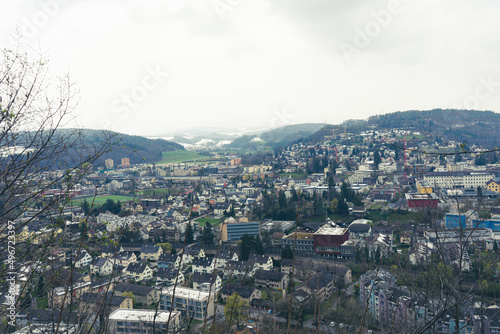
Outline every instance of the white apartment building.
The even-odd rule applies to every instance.
[[[139,333],[152,334],[161,332],[165,333],[167,326],[168,321],[169,323],[169,333],[177,332],[180,328],[180,312],[174,312],[171,313],[166,311],[149,310],[139,309],[118,309],[109,315],[108,329],[110,333],[122,334],[123,333]],[[154,332],[153,329],[153,322],[154,324]]]
[[[191,318],[204,321],[206,312],[208,318],[213,317],[215,313],[214,298],[214,294],[210,294],[207,292],[197,290],[183,287],[175,287],[175,296],[173,296],[174,291],[174,287],[169,287],[164,289],[163,289],[160,301],[160,309],[163,310],[170,311],[172,307],[172,299],[174,299],[173,310],[177,312],[180,312],[183,317]]]
[[[486,183],[495,177],[494,173],[480,172],[432,172],[424,175],[424,180],[430,183],[430,185],[434,187],[447,188],[452,188],[475,189],[478,187],[486,187]]]

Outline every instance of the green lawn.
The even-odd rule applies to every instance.
[[[47,309],[48,307],[48,297],[41,297],[36,299],[37,305],[38,308],[43,309]]]
[[[209,218],[205,217],[200,217],[202,218],[198,218],[194,220],[199,223],[200,227],[204,227],[207,222],[209,222],[212,226],[212,227],[216,226],[221,223],[220,219]]]
[[[196,159],[200,159],[204,160],[206,159],[210,159],[211,157],[203,155],[201,155],[195,152],[191,151],[177,150],[178,151],[174,151],[162,152],[162,160],[158,162],[157,163],[157,164],[161,164],[179,162],[188,161]]]
[[[283,178],[287,178],[291,176],[292,179],[302,179],[307,178],[308,175],[307,174],[295,173],[280,173],[280,177]]]
[[[109,195],[104,195],[102,196],[96,196],[95,198],[95,202],[93,196],[86,197],[84,198],[80,198],[72,200],[72,205],[79,205],[83,203],[84,199],[86,199],[89,204],[90,205],[91,205],[93,201],[94,201],[94,205],[101,205],[105,203],[107,199],[111,199],[116,202],[116,201],[120,201],[122,203],[126,202],[131,201],[135,198],[131,196]]]

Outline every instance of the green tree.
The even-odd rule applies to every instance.
[[[164,253],[165,253],[172,250],[172,245],[170,243],[166,243],[166,242],[164,243],[157,243],[156,246],[160,246],[162,249]]]
[[[194,242],[194,234],[192,226],[191,222],[190,224],[189,222],[187,227],[186,234],[186,242],[189,244]]]
[[[281,251],[281,255],[282,259],[293,259],[293,251],[291,247],[288,244],[283,247]]]
[[[225,317],[228,322],[229,328],[234,320],[237,325],[246,320],[247,318],[249,306],[248,302],[241,298],[237,293],[233,293],[228,299],[224,308],[224,313]]]
[[[90,210],[89,204],[88,203],[86,199],[85,198],[82,204],[82,209],[84,213],[85,217],[86,216],[89,214]]]
[[[203,243],[207,245],[211,245],[214,244],[214,236],[212,227],[210,223],[208,221],[203,228],[201,238]]]
[[[375,151],[373,156],[374,160],[375,169],[378,170],[378,167],[381,162],[381,157],[379,151],[377,151],[379,150]]]

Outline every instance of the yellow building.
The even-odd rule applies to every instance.
[[[422,194],[428,194],[433,193],[433,189],[431,185],[427,181],[423,180],[416,180],[416,184],[418,192]]]
[[[486,185],[487,190],[492,191],[498,193],[500,193],[500,178],[496,178],[487,182]]]

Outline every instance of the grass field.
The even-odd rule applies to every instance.
[[[295,173],[280,173],[280,177],[283,178],[287,178],[291,176],[292,179],[302,179],[307,178],[308,175],[307,174]]]
[[[198,222],[201,227],[204,227],[207,222],[209,222],[212,226],[212,227],[216,226],[221,223],[220,219],[209,218],[205,217],[202,217],[194,220],[197,222]]]
[[[187,161],[197,159],[201,159],[203,160],[211,158],[203,155],[199,155],[197,152],[189,151],[178,150],[176,151],[162,152],[162,160],[158,162],[157,163],[157,164],[161,164],[179,162]]]
[[[94,200],[94,205],[101,205],[105,203],[107,199],[111,199],[116,202],[116,201],[120,201],[122,203],[126,202],[131,201],[135,198],[130,196],[108,195],[104,195],[102,196],[96,196],[95,201],[93,196],[86,197],[84,198],[80,198],[72,200],[72,204],[75,205],[79,205],[86,199],[89,204],[90,206]]]

